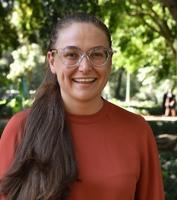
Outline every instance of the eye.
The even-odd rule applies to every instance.
[[[76,60],[79,59],[80,56],[78,52],[72,50],[68,50],[63,52],[63,57],[66,59],[72,60]]]
[[[95,52],[97,51],[93,52],[89,55],[94,58],[95,57],[99,57],[97,58],[101,57],[104,57],[104,53],[102,52]]]
[[[94,50],[90,52],[90,58],[93,59],[105,59],[107,56],[107,54],[105,50],[103,49],[94,49]]]

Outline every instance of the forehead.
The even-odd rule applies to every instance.
[[[95,46],[100,46],[109,47],[109,43],[105,32],[102,29],[91,23],[82,22],[74,22],[69,24],[60,30],[58,32],[58,37],[55,46],[59,48],[63,48],[67,46],[77,46],[84,50],[85,49],[91,48]]]

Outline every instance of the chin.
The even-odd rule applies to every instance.
[[[102,96],[100,95],[102,94],[98,95],[79,95],[75,98],[79,100],[77,101],[92,101],[97,99]]]

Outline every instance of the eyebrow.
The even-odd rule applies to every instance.
[[[62,49],[62,50],[66,48],[75,48],[80,50],[83,51],[82,49],[77,46],[71,46],[73,45],[69,46],[71,45],[67,46],[63,48],[59,48],[57,49]],[[109,49],[109,47],[107,47],[99,45],[100,46],[95,46],[88,49],[87,51],[92,50],[90,49],[103,48]]]

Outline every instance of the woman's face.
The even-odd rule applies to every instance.
[[[88,60],[86,56],[82,59],[80,63],[75,67],[68,68],[61,60],[60,54],[55,54],[55,57],[49,51],[48,55],[48,59],[52,73],[56,74],[60,86],[61,92],[62,97],[64,102],[68,102],[72,103],[72,101],[82,102],[95,100],[96,101],[101,98],[101,93],[103,89],[106,84],[111,68],[112,61],[111,60],[111,55],[108,61],[104,66],[100,67],[96,67]],[[79,48],[82,52],[86,52],[92,48],[100,46],[104,47],[109,49],[110,47],[106,36],[104,32],[100,29],[94,25],[90,23],[72,23],[66,27],[61,30],[59,34],[54,49],[63,49],[67,47],[71,46]]]

